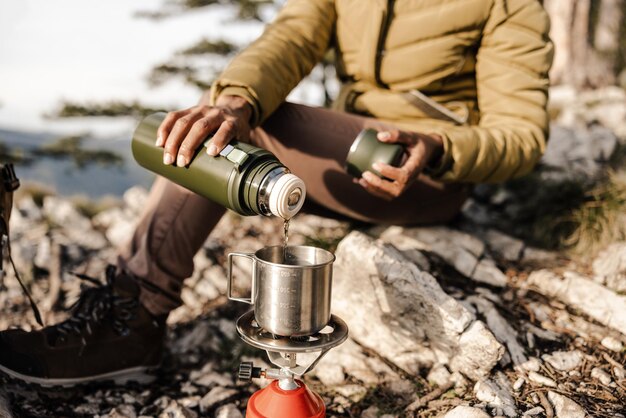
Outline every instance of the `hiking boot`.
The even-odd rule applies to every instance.
[[[0,372],[18,380],[43,386],[67,386],[98,381],[113,381],[118,384],[134,381],[147,383],[155,379],[149,372],[160,365],[164,341],[166,315],[158,318],[150,314],[139,302],[138,298],[140,289],[135,278],[123,273],[116,273],[115,266],[107,266],[105,284],[84,275],[77,276],[94,284],[82,290],[79,300],[71,307],[71,316],[61,323],[38,330],[29,332],[19,329],[13,329],[0,332]]]

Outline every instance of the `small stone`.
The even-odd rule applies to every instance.
[[[548,391],[548,398],[552,404],[555,410],[556,416],[560,418],[585,418],[586,414],[584,410],[574,401],[564,396],[552,391]]]
[[[175,401],[173,399],[170,403],[163,411],[159,416],[159,418],[197,418],[198,414],[194,411],[179,404]]]
[[[612,381],[612,379],[610,375],[606,372],[600,368],[596,367],[592,369],[591,373],[591,377],[597,379],[604,385],[609,386]]]
[[[220,387],[219,386],[212,389],[201,399],[200,404],[200,410],[203,414],[214,407],[218,404],[236,395],[238,392],[237,390]]]
[[[195,395],[196,396],[191,396],[179,399],[178,402],[181,405],[187,408],[195,408],[198,406],[201,399],[201,396]]]
[[[148,196],[148,192],[145,188],[138,186],[134,186],[125,191],[123,195],[123,199],[125,204],[128,209],[132,211],[135,215],[139,215],[144,209]]]
[[[415,387],[413,383],[405,379],[396,379],[388,381],[386,385],[389,391],[390,392],[399,397],[408,398],[415,393]]]
[[[502,413],[508,417],[517,417],[518,414],[515,402],[510,392],[510,388],[508,380],[505,375],[500,372],[497,372],[493,379],[488,379],[484,381],[478,381],[474,387],[474,393],[477,399],[487,403],[490,407],[500,409]]]
[[[41,239],[37,248],[35,257],[33,261],[34,265],[40,268],[47,269],[50,267],[51,255],[51,241],[49,237],[44,237],[46,238]]]
[[[92,416],[94,415],[98,415],[100,411],[100,406],[97,404],[90,403],[88,404],[81,404],[74,408],[74,412],[78,415],[88,415]],[[1,413],[3,412],[1,405],[0,407],[0,417],[4,417],[5,416]]]
[[[538,372],[540,369],[541,365],[541,361],[535,357],[530,357],[527,361],[520,365],[523,370],[530,371]]]
[[[427,381],[432,384],[435,384],[440,387],[448,383],[451,379],[451,374],[445,366],[441,364],[436,364],[430,371],[427,376]]]
[[[231,403],[218,408],[215,414],[215,418],[243,418],[242,413],[237,409],[236,405]]]
[[[534,408],[527,410],[523,415],[524,417],[529,416],[535,416],[540,414],[544,412],[544,408],[540,407],[534,407]]]
[[[340,385],[345,382],[345,375],[344,370],[342,366],[338,364],[328,364],[323,367],[319,367],[315,370],[315,374],[318,379],[326,386],[330,387]]]
[[[546,354],[542,356],[542,359],[553,367],[557,370],[564,371],[569,371],[574,369],[578,367],[581,363],[583,359],[583,354],[577,350],[571,351],[556,351],[550,354]]]
[[[519,260],[524,249],[524,244],[521,240],[514,238],[494,229],[489,229],[484,236],[487,245],[491,251],[508,261],[517,261]]]
[[[544,386],[553,387],[557,387],[557,385],[555,381],[554,380],[543,375],[533,371],[531,371],[528,376],[530,381],[531,381],[540,385]]]
[[[110,411],[106,418],[137,418],[136,412],[133,406],[124,404],[116,407]]]
[[[610,350],[616,352],[621,352],[624,348],[624,346],[621,341],[617,340],[617,339],[610,336],[609,336],[602,338],[601,345]]]
[[[198,392],[198,388],[194,386],[191,382],[187,381],[181,385],[180,389],[181,393],[188,395],[192,395]]]
[[[367,389],[362,386],[354,384],[350,384],[348,385],[338,386],[334,388],[335,391],[344,397],[349,399],[353,402],[358,402],[364,398],[367,393]]]
[[[498,287],[505,287],[508,282],[507,276],[498,268],[493,260],[487,259],[482,259],[477,264],[471,276],[473,280],[493,286]]]
[[[613,372],[617,380],[622,380],[626,378],[626,373],[624,369],[624,368],[619,367],[615,366],[613,368]]]
[[[379,416],[379,408],[373,405],[366,409],[362,412],[360,418],[378,418]]]
[[[490,418],[490,416],[482,410],[480,409],[468,406],[458,406],[445,414],[443,418]]]
[[[536,248],[530,247],[526,247],[523,252],[522,261],[525,263],[534,263],[538,264],[540,263],[544,264],[547,262],[555,260],[557,256],[555,252],[551,252]]]
[[[519,377],[514,383],[513,386],[513,390],[517,392],[517,391],[521,390],[521,389],[525,382],[524,378]]]
[[[496,339],[489,329],[485,325],[482,321],[477,320],[473,322],[461,336],[459,340],[459,349],[457,355],[451,360],[450,365],[452,371],[460,371],[472,379],[477,380],[486,377],[498,361],[502,358],[505,349]]]

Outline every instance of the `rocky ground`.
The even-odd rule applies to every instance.
[[[511,186],[479,188],[460,216],[452,225],[414,228],[360,226],[300,213],[292,222],[290,243],[321,246],[333,250],[337,257],[334,267],[333,312],[347,321],[351,338],[330,352],[305,379],[324,398],[330,417],[488,417],[492,416],[583,417],[626,417],[626,242],[617,238],[596,252],[576,256],[560,251],[546,251],[515,237],[538,225],[527,223],[525,204],[538,204]],[[282,241],[282,221],[260,217],[244,218],[228,213],[197,255],[195,273],[185,284],[182,295],[185,304],[170,314],[166,357],[154,383],[146,386],[101,385],[59,390],[22,386],[7,380],[0,388],[0,417],[242,417],[249,395],[266,381],[237,382],[236,371],[240,360],[252,360],[258,365],[268,364],[264,353],[243,344],[235,333],[235,321],[248,307],[226,299],[225,255],[231,251],[250,251]],[[11,221],[14,258],[49,324],[61,320],[79,293],[81,284],[72,271],[100,277],[130,233],[148,192],[135,188],[126,191],[123,201],[95,214],[83,204],[55,196],[21,196]],[[576,110],[587,118],[598,102],[566,92],[559,93],[575,108],[560,109],[550,146],[535,180],[537,189],[545,182],[595,181],[626,138],[626,93],[588,121],[570,115]],[[14,326],[36,327],[33,316],[16,280],[9,274],[4,280],[0,294],[0,330]],[[243,278],[244,264],[235,267]]]

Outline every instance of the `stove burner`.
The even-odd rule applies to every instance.
[[[302,353],[318,351],[326,351],[344,342],[348,335],[348,330],[347,326],[343,320],[335,315],[331,315],[330,321],[326,327],[317,333],[309,336],[297,337],[288,337],[275,335],[267,331],[260,327],[254,318],[254,311],[249,311],[240,317],[237,322],[237,331],[244,342],[249,344],[254,347],[269,351],[287,353]]]

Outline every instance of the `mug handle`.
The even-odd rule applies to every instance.
[[[228,254],[228,272],[227,295],[228,299],[231,300],[251,304],[254,297],[254,287],[255,283],[254,276],[254,266],[255,260],[254,253],[246,253],[234,252]],[[233,257],[243,257],[251,259],[253,263],[252,275],[251,296],[248,298],[240,298],[232,296],[233,279],[232,275],[233,267]]]

